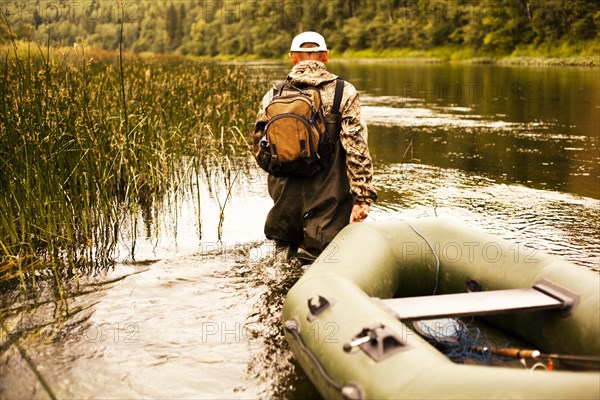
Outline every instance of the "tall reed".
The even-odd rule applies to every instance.
[[[182,157],[193,157],[198,165],[204,165],[212,159],[230,158],[248,153],[247,131],[253,119],[261,90],[248,80],[245,69],[175,57],[145,57],[130,54],[125,56],[122,70],[116,53],[86,49],[81,43],[73,48],[56,50],[46,46],[14,42],[9,46],[1,48],[0,75],[0,281],[19,279],[23,286],[34,283],[37,276],[45,273],[54,276],[59,292],[61,279],[66,275],[110,265],[122,222],[126,217],[136,221],[139,212],[148,212],[153,203],[174,185],[184,181],[177,166]]]

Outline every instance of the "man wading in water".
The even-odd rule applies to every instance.
[[[295,37],[292,42],[289,55],[293,67],[284,82],[274,86],[264,97],[258,114],[254,132],[254,153],[260,166],[270,172],[268,179],[268,190],[274,204],[267,217],[264,230],[266,237],[275,241],[279,250],[285,249],[287,258],[294,256],[304,262],[312,262],[324,249],[341,229],[349,223],[362,222],[369,214],[371,204],[376,201],[377,195],[372,184],[373,166],[367,143],[367,127],[361,117],[360,102],[358,92],[352,84],[343,81],[325,69],[329,55],[324,38],[316,32],[304,32]],[[306,87],[317,87],[325,118],[335,118],[335,133],[328,156],[315,155],[315,163],[325,160],[315,173],[299,176],[282,172],[284,167],[277,163],[282,158],[287,143],[279,142],[275,145],[276,135],[269,132],[270,126],[276,126],[273,115],[276,105],[268,109],[276,97],[289,98],[299,92],[307,92]],[[298,140],[297,131],[318,126],[319,115],[313,115],[305,124],[283,129],[286,141],[292,135],[295,139],[295,146],[300,148],[299,154],[307,155],[307,140]],[[338,87],[337,105],[333,106],[337,87]],[[339,118],[331,112],[339,107]],[[287,103],[280,103],[279,109],[288,107]],[[299,118],[287,118],[297,122]]]

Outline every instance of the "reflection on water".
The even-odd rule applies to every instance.
[[[355,84],[363,93],[365,119],[369,125],[371,150],[378,165],[411,161],[480,174],[511,184],[518,183],[537,188],[556,190],[600,199],[600,76],[597,69],[581,68],[523,68],[488,66],[446,65],[419,65],[386,63],[370,64],[353,64],[341,62],[331,66],[334,71]]]
[[[180,185],[183,189],[168,193],[162,201],[160,209],[141,210],[135,225],[129,221],[124,221],[118,259],[122,261],[130,260],[133,252],[135,260],[160,259],[178,254],[187,254],[199,251],[225,250],[239,243],[263,237],[263,227],[264,217],[272,202],[266,195],[266,175],[255,167],[255,161],[248,158],[240,158],[229,164],[221,163],[210,166],[195,176],[187,178],[194,183],[189,187],[184,184]],[[137,235],[133,235],[134,226],[141,230]],[[187,164],[182,163],[182,169],[190,168]]]
[[[370,128],[370,144],[376,161],[382,164],[410,161],[482,174],[509,183],[520,183],[543,189],[557,189],[600,199],[600,158],[598,154],[599,136],[586,136],[576,132],[568,133],[555,122],[510,122],[498,116],[484,116],[475,114],[463,108],[441,107],[433,106],[429,108],[411,107],[398,108],[369,105],[378,100],[367,97],[363,111]]]
[[[448,107],[432,106],[428,108],[419,107],[418,104],[407,104],[397,107],[390,107],[389,103],[394,103],[394,98],[371,97],[367,95],[362,97],[363,106],[362,110],[363,116],[370,127],[376,126],[393,127],[406,127],[423,129],[440,128],[448,129],[457,128],[463,128],[470,129],[474,128],[507,129],[517,127],[518,124],[472,114],[472,109],[464,107]]]
[[[90,278],[77,289],[73,288],[67,316],[59,301],[40,305],[22,305],[20,317],[31,333],[21,343],[59,398],[99,397],[122,398],[314,398],[315,391],[294,363],[283,338],[279,320],[283,297],[303,271],[274,259],[272,245],[266,241],[255,241],[257,234],[250,228],[245,237],[234,230],[231,241],[225,236],[221,247],[205,247],[203,251],[166,258],[148,265],[129,263],[122,264],[102,277]],[[455,219],[459,222],[544,251],[560,255],[579,265],[600,270],[599,200],[496,182],[486,177],[460,171],[419,164],[392,164],[378,169],[376,182],[382,201],[374,208],[371,220],[436,216]],[[45,397],[43,389],[15,347],[5,345],[1,360],[2,397]],[[252,199],[258,186],[240,190]],[[12,331],[19,325],[9,318]]]
[[[135,239],[135,261],[130,258],[134,238],[124,230],[119,262],[114,269],[72,281],[67,302],[54,301],[49,293],[36,300],[22,300],[16,292],[4,293],[0,344],[0,398],[48,398],[40,377],[58,398],[104,397],[117,398],[313,398],[317,394],[294,362],[284,340],[279,320],[283,296],[303,271],[278,260],[269,241],[263,240],[262,227],[270,202],[266,194],[266,176],[252,165],[241,164],[235,168],[202,170],[192,190],[168,194],[163,207],[139,216],[142,231]],[[405,82],[434,82],[445,77],[458,82],[491,82],[483,69],[449,68],[425,66],[417,73],[405,65],[380,69],[380,75],[360,66],[353,70],[344,65],[338,67],[350,81],[368,82],[364,112],[370,126],[370,143],[376,163],[376,184],[381,196],[369,220],[442,216],[538,250],[559,255],[582,267],[600,270],[600,203],[597,184],[598,168],[597,135],[591,135],[588,124],[593,115],[574,122],[571,113],[543,111],[536,103],[526,118],[499,99],[492,106],[456,98],[452,104],[435,93],[393,93],[399,77],[406,73]],[[532,76],[528,88],[538,88],[539,77]],[[571,111],[581,103],[570,97],[567,102]],[[567,76],[580,83],[581,74],[570,72]],[[530,73],[512,71],[518,81]],[[598,105],[598,99],[592,95],[584,100]],[[565,82],[556,87],[568,93]],[[511,71],[499,71],[502,79]],[[573,92],[589,94],[587,88]]]
[[[32,338],[24,344],[59,398],[105,397],[110,398],[232,398],[238,396],[256,398],[261,390],[262,385],[248,385],[248,358],[260,348],[252,327],[245,323],[259,292],[255,287],[258,282],[245,279],[237,273],[236,266],[248,260],[247,248],[236,252],[191,255],[185,258],[160,261],[149,266],[142,272],[132,274],[132,267],[123,266],[109,275],[126,275],[123,279],[98,289],[84,286],[82,295],[72,299],[71,304],[88,303],[84,319],[74,315],[56,318],[53,331],[61,331],[59,337]],[[14,353],[9,368],[3,370],[3,382],[11,382],[3,391],[3,398],[28,398],[44,395],[25,365]],[[47,316],[49,311],[38,307],[29,317]]]
[[[5,324],[10,332],[19,332],[25,339],[17,340],[19,346],[5,343],[2,356],[2,381],[0,398],[48,398],[49,394],[42,388],[41,378],[50,388],[53,395],[59,398],[250,398],[290,398],[301,389],[300,398],[315,391],[307,383],[302,372],[295,369],[292,357],[283,338],[280,323],[280,314],[284,296],[302,273],[302,268],[292,266],[277,259],[271,243],[262,241],[234,245],[229,248],[160,261],[145,266],[121,265],[101,279],[105,283],[99,284],[92,279],[71,290],[70,311],[58,310],[64,303],[25,304],[13,309],[16,320]],[[20,348],[25,348],[33,362],[38,376],[18,352]]]
[[[380,191],[380,203],[371,217],[375,219],[387,219],[391,217],[414,218],[433,216],[452,218],[458,222],[493,234],[508,240],[522,243],[541,251],[561,256],[584,267],[600,270],[600,217],[598,213],[600,205],[598,200],[551,191],[541,191],[524,186],[499,183],[489,178],[456,170],[446,169],[418,164],[395,164],[382,169],[375,180]]]

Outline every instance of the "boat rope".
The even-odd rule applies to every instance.
[[[314,354],[305,345],[299,332],[298,326],[298,322],[294,320],[290,320],[285,323],[284,327],[286,331],[294,336],[303,352],[311,359],[319,372],[326,381],[332,386],[336,389],[340,391],[342,390],[342,386],[335,381],[330,377]]]
[[[302,351],[310,358],[319,373],[327,383],[339,391],[344,399],[358,400],[362,400],[364,397],[359,386],[353,383],[343,386],[337,383],[325,370],[317,358],[304,343],[299,331],[299,321],[292,319],[294,320],[289,320],[284,323],[284,329],[294,337]]]
[[[423,239],[430,249],[435,258],[436,262],[436,269],[435,284],[433,292],[434,296],[435,295],[437,290],[439,281],[440,265],[440,260],[434,248],[427,238],[422,234],[414,228],[415,227],[408,222],[409,221],[403,220],[401,221],[405,223],[417,234],[417,235]]]

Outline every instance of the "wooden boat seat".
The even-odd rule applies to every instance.
[[[385,299],[380,299],[387,308],[400,320],[423,319],[446,317],[454,317],[484,315],[524,311],[551,310],[559,310],[566,317],[572,312],[579,302],[579,295],[547,279],[544,279],[534,284],[532,288],[526,288],[452,294]]]

